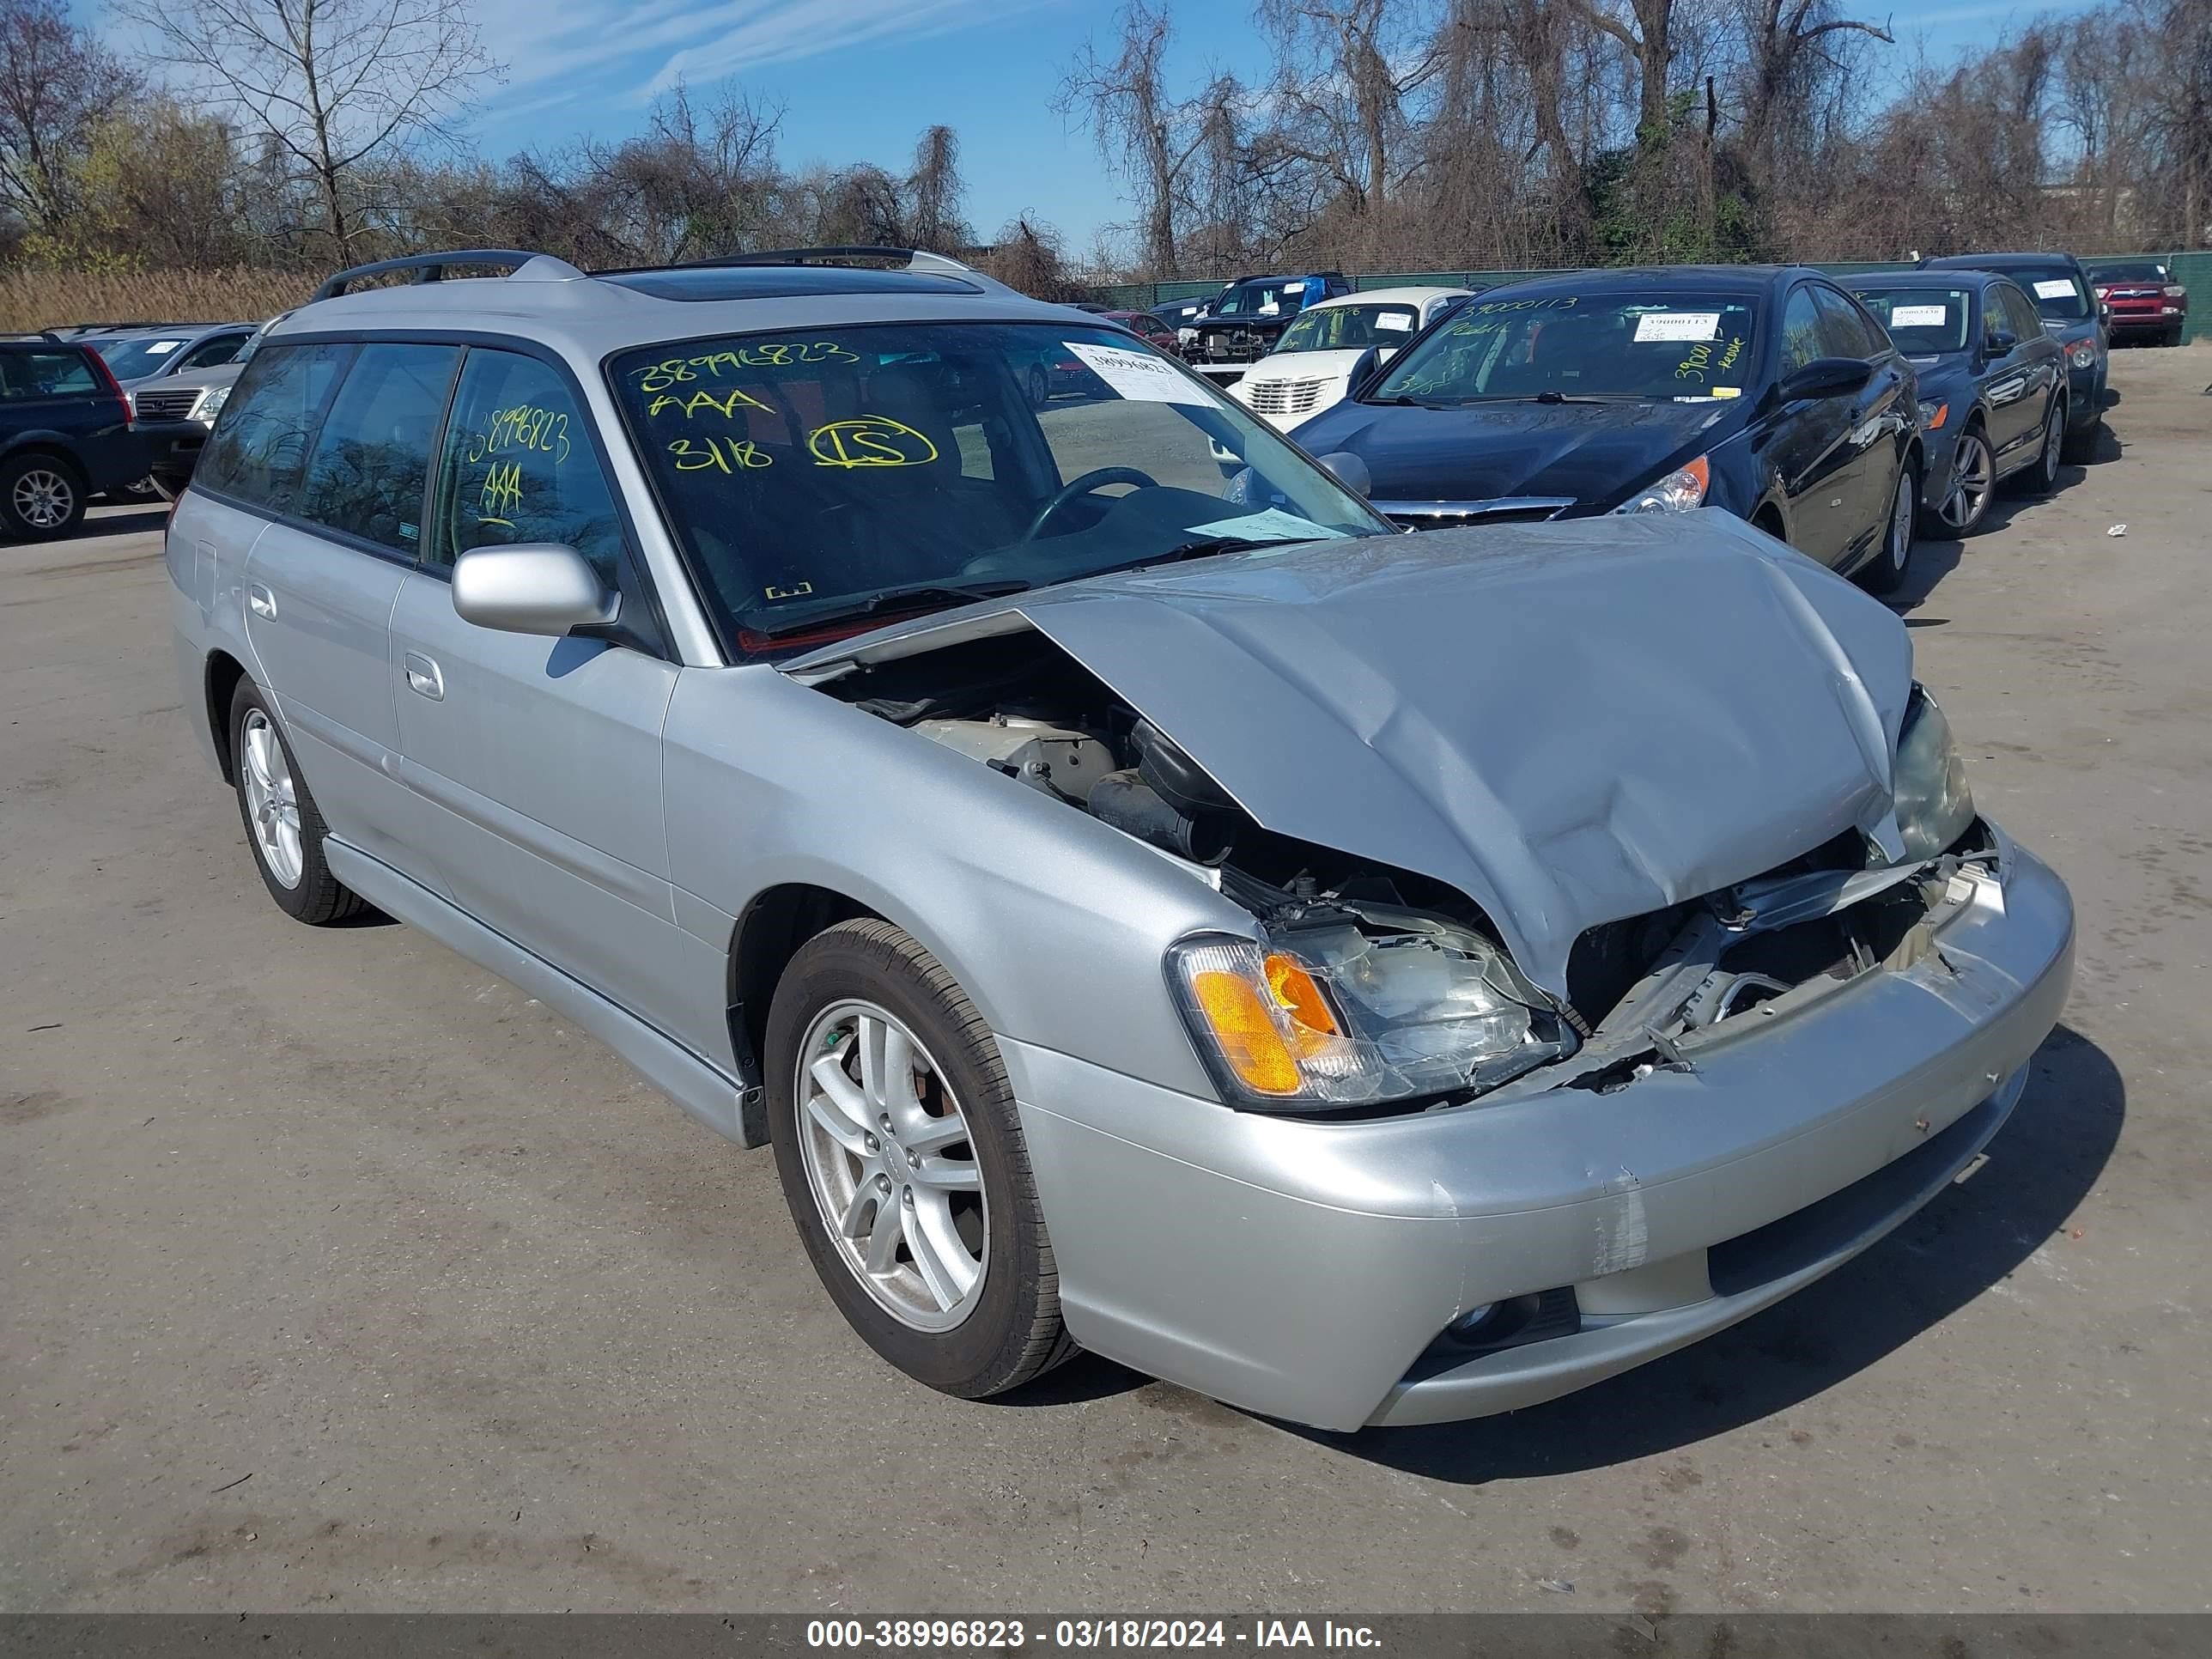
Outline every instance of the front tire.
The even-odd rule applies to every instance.
[[[1900,468],[1880,550],[1860,574],[1861,584],[1872,593],[1888,593],[1903,586],[1911,568],[1918,505],[1917,474],[1914,464],[1908,457]]]
[[[10,458],[0,465],[0,530],[10,539],[27,543],[57,539],[75,532],[86,512],[87,496],[82,479],[70,464],[46,453],[34,453]]]
[[[257,866],[274,902],[294,919],[313,927],[347,921],[366,909],[365,902],[331,875],[324,856],[327,828],[264,694],[252,682],[241,680],[234,696],[230,717],[231,756],[240,813]]]
[[[1981,525],[1996,489],[1994,454],[1980,426],[1968,425],[1955,441],[1948,493],[1942,501],[1923,510],[1923,520],[1931,534],[1963,539]]]
[[[1004,1066],[988,1026],[951,976],[912,938],[880,920],[855,920],[833,926],[800,948],[776,987],[764,1044],[770,1137],[788,1207],[816,1273],[848,1322],[878,1354],[918,1381],[957,1397],[981,1398],[1024,1383],[1074,1352],[1060,1316],[1057,1272]]]
[[[1042,408],[1049,401],[1049,386],[1047,372],[1042,366],[1033,364],[1028,372],[1027,393],[1033,407]]]

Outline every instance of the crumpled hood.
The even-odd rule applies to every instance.
[[[1467,529],[1301,544],[1078,581],[877,631],[783,665],[803,679],[1028,625],[1049,637],[1182,745],[1264,827],[1449,882],[1483,908],[1528,976],[1563,995],[1568,953],[1583,929],[1707,893],[1761,873],[1856,825],[1893,844],[1890,763],[1911,684],[1910,637],[1893,614],[1832,574],[1729,515],[1710,509],[1690,514]]]
[[[1438,409],[1341,402],[1299,428],[1298,441],[1311,453],[1351,451],[1365,461],[1376,501],[1491,500],[1515,497],[1567,498],[1595,507],[1608,507],[1647,483],[1686,448],[1710,449],[1742,425],[1741,399],[1702,404],[1668,402],[1542,404],[1523,400]]]

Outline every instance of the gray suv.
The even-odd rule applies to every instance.
[[[1780,544],[1720,512],[1399,535],[1339,479],[1182,366],[1109,323],[1024,298],[949,260],[879,249],[768,254],[692,267],[587,275],[551,258],[477,250],[399,263],[427,281],[354,293],[349,272],[269,331],[226,405],[167,540],[186,704],[276,904],[313,924],[373,908],[420,927],[588,1028],[707,1125],[744,1145],[772,1144],[796,1231],[830,1297],[876,1351],[926,1384],[973,1397],[1016,1387],[1081,1346],[1256,1411],[1335,1430],[1478,1416],[1556,1396],[1723,1328],[1840,1265],[1942,1192],[2011,1113],[2068,991],[2074,929],[2065,887],[1977,811],[1941,710],[1913,684],[1908,635],[1887,610]],[[1085,365],[1079,394],[1036,406],[1018,371],[1047,351]]]

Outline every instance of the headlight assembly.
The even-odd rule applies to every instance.
[[[2094,368],[2099,356],[2094,341],[2081,341],[2070,347],[2069,354],[2069,360],[2075,368],[2083,369]]]
[[[1905,858],[1915,860],[1937,856],[1958,841],[1977,816],[1962,759],[1958,756],[1948,721],[1935,702],[1916,685],[1902,726],[1893,779],[1893,796]]]
[[[211,388],[203,393],[192,412],[192,418],[211,424],[224,405],[232,389],[231,385],[228,384]]]
[[[1929,431],[1939,430],[1947,423],[1948,410],[1947,401],[1930,402],[1923,400],[1918,405],[1923,429]]]
[[[1703,504],[1710,484],[1710,470],[1707,458],[1701,455],[1634,493],[1613,511],[1621,514],[1692,510]]]
[[[1472,932],[1428,915],[1364,905],[1273,933],[1264,944],[1225,935],[1200,935],[1181,942],[1169,952],[1168,975],[1202,1055],[1231,1102],[1285,1106],[1349,1106],[1493,1085],[1572,1048],[1575,1041],[1542,994],[1522,977],[1502,950]]]

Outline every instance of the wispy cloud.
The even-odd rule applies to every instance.
[[[611,95],[624,102],[643,102],[683,81],[697,83],[902,40],[919,40],[1003,20],[1046,0],[725,0],[701,6],[696,0],[575,0],[556,8],[541,0],[485,0],[478,13],[488,47],[506,64],[506,92],[496,100],[496,113],[507,119]]]

